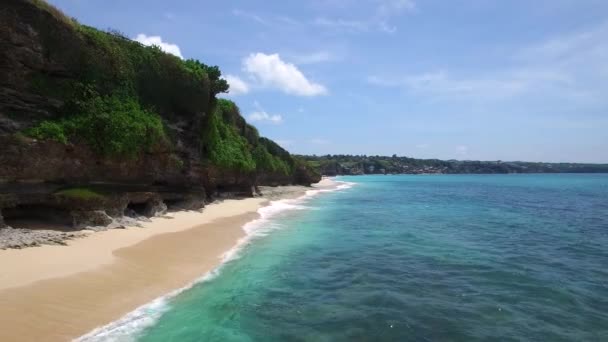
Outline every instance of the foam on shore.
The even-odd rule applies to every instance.
[[[222,255],[221,262],[216,268],[184,287],[173,291],[146,304],[129,313],[118,320],[107,325],[97,328],[89,333],[75,340],[79,342],[125,342],[134,341],[143,330],[155,324],[165,311],[170,310],[170,299],[200,283],[211,280],[219,275],[224,265],[233,260],[238,259],[243,248],[257,238],[265,236],[279,227],[273,223],[272,219],[283,213],[288,211],[309,209],[304,204],[312,198],[320,194],[348,189],[356,183],[337,181],[326,177],[322,182],[316,185],[314,190],[307,190],[303,196],[293,199],[286,199],[271,201],[268,205],[258,209],[259,218],[253,220],[247,223],[242,227],[246,235],[238,241],[236,245]]]

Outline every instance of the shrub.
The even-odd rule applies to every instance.
[[[75,110],[79,110],[80,115],[71,115],[55,122],[49,121],[44,121],[37,126],[24,132],[29,136],[41,139],[49,139],[66,143],[70,140],[75,141],[84,141],[95,151],[106,156],[121,156],[133,158],[143,152],[149,151],[155,147],[166,145],[168,141],[160,116],[152,112],[142,109],[136,99],[113,96],[105,97],[95,96],[84,102],[73,103]]]
[[[291,173],[292,169],[289,164],[280,158],[269,153],[265,146],[260,144],[253,150],[253,155],[256,165],[257,170],[259,171],[274,172],[282,174],[287,175]]]
[[[86,114],[67,119],[64,124],[71,136],[84,139],[92,148],[103,155],[136,157],[139,153],[149,151],[156,146],[165,145],[167,141],[161,118],[156,114],[142,109],[134,98],[121,98],[115,97],[96,97],[84,104]]]
[[[55,195],[61,196],[73,199],[90,200],[102,200],[106,197],[92,190],[85,188],[70,188],[72,189],[67,189],[56,192]]]
[[[26,130],[25,134],[33,138],[39,139],[43,139],[52,140],[63,143],[63,144],[67,144],[67,138],[65,134],[64,127],[60,123],[49,121],[43,121],[37,126]]]
[[[256,165],[249,149],[249,145],[244,137],[238,134],[235,127],[223,121],[222,106],[216,106],[214,111],[208,115],[208,119],[202,131],[201,140],[203,144],[203,154],[212,162],[223,168],[247,172],[255,171]]]

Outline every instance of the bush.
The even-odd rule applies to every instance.
[[[52,140],[63,143],[63,144],[67,144],[67,138],[63,126],[59,123],[48,121],[44,121],[37,126],[26,130],[25,134],[33,138],[40,139]]]
[[[208,115],[208,119],[202,131],[201,140],[203,144],[203,154],[212,162],[223,168],[247,172],[255,171],[256,165],[250,151],[248,142],[243,136],[239,135],[235,127],[223,121],[222,106],[216,106],[214,110]]]
[[[253,155],[256,165],[257,170],[259,171],[274,172],[286,175],[290,174],[292,170],[291,166],[286,162],[280,158],[269,153],[264,145],[259,144],[253,151]]]
[[[96,97],[85,104],[85,114],[66,120],[65,126],[72,136],[82,138],[95,150],[103,155],[114,156],[125,156],[134,157],[140,153],[149,151],[154,147],[166,144],[167,140],[161,118],[156,114],[143,110],[135,99],[112,97]]]
[[[160,117],[156,114],[141,108],[136,100],[132,98],[124,98],[117,96],[104,97],[95,96],[87,101],[74,104],[80,111],[81,115],[72,115],[55,122],[49,121],[44,121],[37,126],[25,132],[29,136],[42,139],[50,139],[66,143],[70,140],[75,141],[84,141],[95,151],[106,156],[121,156],[134,158],[141,153],[169,143]]]

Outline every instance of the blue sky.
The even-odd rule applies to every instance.
[[[382,0],[234,1],[156,0],[143,1],[101,0],[50,0],[57,6],[81,22],[104,29],[113,28],[147,44],[156,44],[172,53],[220,67],[233,87],[230,97],[240,106],[243,115],[258,127],[261,132],[295,153],[396,154],[424,158],[545,161],[608,162],[608,0],[453,0]]]

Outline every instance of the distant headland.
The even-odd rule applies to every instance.
[[[572,163],[554,163],[514,161],[510,162],[500,161],[469,161],[429,159],[420,159],[396,156],[336,155],[325,155],[323,156],[298,156],[303,160],[307,161],[311,166],[322,174],[327,176],[340,175],[387,174],[498,174],[521,173],[608,173],[608,164]]]

